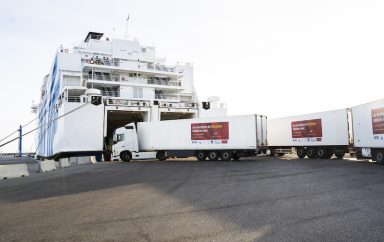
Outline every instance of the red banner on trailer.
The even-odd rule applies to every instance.
[[[229,123],[227,122],[214,122],[210,123],[192,123],[191,126],[191,140],[228,140],[229,138]]]
[[[297,121],[291,122],[292,136],[292,138],[305,138],[322,137],[322,126],[321,119],[312,119],[314,120],[309,120]]]
[[[372,124],[373,134],[384,134],[384,108],[378,108],[380,109],[375,109],[371,110],[372,120]]]

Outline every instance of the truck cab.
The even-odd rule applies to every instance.
[[[151,159],[156,157],[156,152],[139,152],[139,147],[136,127],[134,123],[131,123],[126,125],[115,130],[113,137],[113,143],[112,150],[113,160],[121,160],[127,162],[137,159]]]

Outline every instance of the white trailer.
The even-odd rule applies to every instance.
[[[350,123],[348,117],[350,114],[349,109],[340,109],[331,111],[308,114],[282,118],[272,119],[268,119],[268,131],[267,135],[268,139],[268,149],[267,154],[270,155],[276,154],[281,155],[295,149],[299,158],[303,158],[307,156],[310,158],[321,158],[325,159],[330,158],[334,153],[338,158],[342,158],[349,149],[351,141]]]
[[[160,160],[164,160],[170,157],[186,157],[195,156],[199,160],[204,160],[208,157],[211,160],[228,160],[232,159],[236,160],[244,156],[252,156],[266,150],[266,135],[267,117],[260,115],[243,115],[241,116],[231,116],[211,118],[189,119],[152,122],[140,122],[136,125],[132,123],[120,128],[116,129],[114,135],[113,158],[128,161],[132,159],[146,159],[154,156]]]
[[[361,105],[352,107],[352,113],[354,141],[354,146],[357,151],[358,156],[373,158],[371,159],[380,163],[384,163],[384,157],[383,159],[384,151],[384,99],[380,100]]]

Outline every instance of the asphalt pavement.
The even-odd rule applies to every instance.
[[[0,181],[0,241],[382,241],[384,237],[384,166],[362,161],[336,160],[297,159],[292,157],[258,157],[237,161],[226,162],[220,161],[211,161],[199,162],[193,159],[171,160],[162,162],[154,161],[100,163],[66,168],[43,174],[33,174],[28,177]]]

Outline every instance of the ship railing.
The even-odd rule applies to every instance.
[[[80,103],[81,101],[81,97],[79,96],[68,96],[67,98],[67,102],[73,102]]]
[[[107,57],[103,57],[101,58],[96,56],[94,57],[86,58],[82,58],[82,64],[92,64],[97,65],[114,66],[118,66],[120,65],[120,61],[112,58]]]
[[[176,67],[173,66],[161,65],[148,64],[147,67],[148,70],[152,70],[164,72],[176,72]]]
[[[158,80],[149,78],[148,80],[148,84],[158,85],[171,86],[181,86],[181,81],[179,80]]]
[[[180,99],[181,98],[177,95],[161,94],[155,94],[155,99],[164,100],[175,100],[179,101]]]
[[[90,80],[108,81],[123,82],[129,83],[146,84],[153,85],[170,86],[174,87],[181,86],[181,81],[179,80],[158,80],[151,78],[130,78],[124,79],[126,78],[120,78],[119,76],[115,75],[111,75],[108,73],[103,73],[100,72],[92,74],[87,74],[83,75],[83,80],[87,81]]]
[[[118,91],[113,91],[101,90],[101,95],[105,97],[118,97],[120,96]]]
[[[114,81],[116,82],[120,81],[119,76],[115,75],[111,75],[108,73],[96,72],[92,75],[93,74],[87,74],[83,75],[83,79],[87,81],[90,80],[110,81]]]

